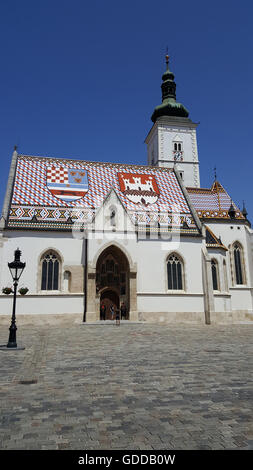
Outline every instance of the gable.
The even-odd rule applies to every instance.
[[[220,248],[226,251],[228,250],[222,242],[221,239],[216,236],[208,226],[206,226],[206,246],[209,248]]]

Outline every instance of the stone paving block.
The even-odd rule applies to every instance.
[[[253,449],[253,380],[252,376],[253,356],[253,326],[245,325],[213,326],[189,326],[144,324],[123,326],[117,331],[109,326],[93,326],[74,324],[69,320],[52,329],[44,325],[36,325],[36,318],[28,329],[21,327],[22,343],[28,347],[14,355],[8,352],[0,353],[0,443],[1,449],[141,449]],[[37,383],[20,385],[22,379],[27,380],[36,379]],[[0,327],[0,341],[4,342],[3,332]]]

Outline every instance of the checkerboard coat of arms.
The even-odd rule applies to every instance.
[[[120,186],[122,192],[131,202],[136,203],[140,203],[146,206],[150,204],[154,204],[158,200],[159,194],[159,189],[154,175],[146,174],[125,173],[121,172],[118,175]]]
[[[83,169],[68,168],[63,166],[58,167],[53,165],[47,167],[47,187],[52,194],[56,197],[62,200],[71,202],[80,199],[85,196],[88,190],[88,184],[87,171]]]

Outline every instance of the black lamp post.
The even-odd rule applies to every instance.
[[[20,261],[21,253],[21,252],[18,248],[14,253],[14,261],[8,263],[8,265],[13,281],[14,290],[13,305],[12,318],[11,325],[9,329],[10,333],[9,334],[9,340],[7,346],[7,348],[17,348],[16,337],[16,329],[17,331],[15,312],[16,314],[16,296],[18,283],[22,273],[26,265],[27,264]]]

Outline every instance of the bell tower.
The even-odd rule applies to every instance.
[[[199,166],[197,143],[196,130],[198,124],[192,122],[189,118],[189,112],[182,104],[176,101],[176,84],[174,80],[174,75],[169,68],[169,56],[166,54],[166,70],[162,77],[162,103],[155,108],[151,118],[153,125],[145,141],[148,148],[148,164],[154,166],[173,168],[175,166],[179,173],[185,186],[194,187],[200,187]]]

